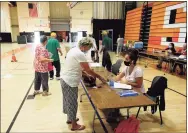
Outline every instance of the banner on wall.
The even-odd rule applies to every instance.
[[[37,3],[28,3],[29,15],[29,17],[38,17],[38,14]]]

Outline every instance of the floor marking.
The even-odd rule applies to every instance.
[[[33,80],[26,94],[25,95],[25,96],[21,104],[20,105],[20,106],[15,115],[13,119],[6,132],[6,133],[10,133],[10,131],[12,128],[16,120],[17,116],[18,116],[23,105],[27,97],[27,96],[29,93],[33,85],[34,81],[35,80]]]
[[[167,89],[168,89],[177,93],[185,97],[187,97],[187,96],[173,89],[167,87]],[[145,79],[144,78],[145,81],[152,82],[152,81]]]

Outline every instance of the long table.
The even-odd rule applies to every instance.
[[[93,128],[93,132],[95,132],[94,128],[94,124],[95,116],[97,116],[99,120],[101,125],[103,128],[105,133],[108,133],[107,129],[104,124],[99,113],[98,114],[98,110],[112,109],[123,108],[139,107],[155,105],[156,103],[147,97],[137,90],[136,90],[139,94],[138,96],[128,97],[120,97],[117,93],[115,89],[111,89],[108,84],[101,84],[101,88],[97,88],[97,89],[86,87],[82,80],[81,83],[81,84],[92,106],[95,112],[94,111]],[[107,79],[107,77],[111,76],[112,78],[113,74],[109,72],[102,67],[97,67],[99,68],[93,68],[94,71],[102,76]],[[96,83],[99,84],[99,81]],[[138,116],[138,113],[137,114]]]
[[[185,65],[187,64],[187,60],[183,59],[179,59],[178,56],[169,56],[167,55],[163,52],[159,52],[145,51],[141,51],[143,52],[139,52],[139,57],[146,58],[144,57],[149,58],[153,57],[159,61],[161,57],[163,57],[165,61],[169,63],[171,68],[173,69],[175,65],[176,64],[180,64]],[[147,67],[148,63],[146,62],[147,64],[144,65]],[[174,63],[174,64],[171,64],[172,60]]]

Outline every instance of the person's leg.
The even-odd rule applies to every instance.
[[[62,90],[63,98],[63,113],[66,114],[67,114],[67,97],[66,92],[67,94],[66,89],[67,88],[68,88],[67,84],[62,80],[64,79],[61,79],[60,82]]]
[[[34,86],[34,91],[35,89],[34,94],[35,95],[40,94],[39,89],[40,91],[41,83],[41,76],[39,72],[35,72]]]
[[[122,52],[123,44],[120,45],[119,53],[121,53]]]
[[[107,51],[106,60],[106,67],[109,72],[111,72],[112,64],[110,56],[108,52]]]
[[[53,70],[49,72],[50,74],[50,80],[53,80],[54,76],[54,70]],[[54,66],[54,62],[52,62],[52,66]]]
[[[56,61],[54,61],[54,65],[56,69],[56,79],[60,80],[60,68],[61,70],[60,60]]]
[[[102,65],[105,69],[106,65],[106,51],[103,51],[102,64]]]
[[[45,73],[41,73],[41,77],[43,92],[43,96],[47,96],[52,94],[50,93],[49,92],[48,79],[49,77],[47,72]]]
[[[70,121],[72,124],[72,129],[70,130],[81,130],[85,129],[85,126],[84,126],[77,124],[77,120],[76,118],[78,106],[78,101],[77,103],[78,95],[78,87],[70,87],[68,84],[66,88],[64,88],[65,93],[64,91],[65,96],[66,95],[67,100],[66,104],[67,102],[66,107],[67,105],[66,109],[67,108],[66,112],[67,110],[67,119],[68,117],[67,121]]]
[[[116,55],[117,57],[119,54],[119,46],[120,48],[119,44],[117,44]]]

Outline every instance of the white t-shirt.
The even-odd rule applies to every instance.
[[[81,62],[87,62],[86,58],[84,54],[78,47],[73,47],[75,48],[70,49],[66,56],[65,62],[65,66],[62,71],[61,77],[69,86],[73,87],[77,87],[79,85],[82,75],[82,67],[80,65]]]
[[[95,39],[91,37],[90,39],[91,39],[93,43],[93,48],[92,46],[91,50],[96,50],[97,48]]]
[[[122,38],[118,38],[117,41],[118,46],[123,45],[124,41],[124,39]]]
[[[129,66],[125,66],[124,70],[123,71],[125,74],[125,79],[130,82],[134,82],[132,83],[136,82],[136,78],[141,77],[143,77],[143,72],[142,68],[141,68],[137,66],[135,66],[131,74],[129,76]],[[140,89],[141,92],[144,93],[145,93],[145,89],[143,83],[142,84],[141,88],[137,88]]]

